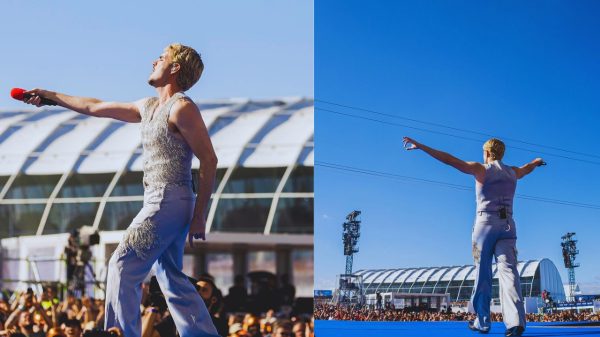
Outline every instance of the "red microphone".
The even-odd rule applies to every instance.
[[[25,89],[19,88],[13,88],[11,91],[11,97],[17,100],[24,101],[36,95],[28,94]],[[40,96],[42,105],[50,105],[54,106],[58,104],[54,101]]]

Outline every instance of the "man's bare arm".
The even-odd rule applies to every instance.
[[[56,92],[40,89],[33,89],[25,93],[33,96],[24,102],[41,107],[41,97],[47,98],[55,101],[58,105],[80,113],[96,117],[102,117],[111,118],[127,122],[136,123],[141,121],[140,107],[143,102],[143,99],[136,102],[123,103],[121,102],[107,102],[94,98],[72,96]]]
[[[175,103],[169,120],[173,122],[200,162],[199,177],[199,188],[190,231],[190,243],[192,235],[199,234],[204,238],[204,223],[206,219],[207,206],[211,196],[216,174],[217,161],[217,157],[207,130],[198,108],[194,103],[188,100],[180,100]]]
[[[532,161],[520,167],[513,167],[514,172],[515,171],[517,179],[520,179],[532,172],[537,167],[541,165],[543,165],[544,162],[543,162],[542,158],[537,158]]]
[[[448,153],[434,149],[418,142],[408,137],[404,137],[403,140],[404,145],[407,150],[411,150],[420,149],[432,157],[442,162],[455,168],[464,173],[472,175],[479,181],[482,180],[485,174],[485,168],[481,163],[464,161],[455,157]]]

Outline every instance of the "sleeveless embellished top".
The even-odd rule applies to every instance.
[[[183,140],[175,136],[173,132],[168,129],[168,119],[173,105],[178,99],[182,98],[189,99],[185,94],[178,92],[168,99],[162,106],[158,107],[160,100],[156,97],[149,98],[145,103],[141,112],[141,137],[143,149],[143,182],[145,187],[163,187],[169,185],[191,185],[192,180],[191,173],[191,164],[193,156],[193,152],[187,143]]]
[[[505,207],[508,213],[512,214],[514,197],[516,188],[517,180],[515,171],[510,167],[504,164],[497,160],[484,165],[485,169],[485,176],[483,184],[476,184],[476,191],[477,211],[490,212],[496,212]]]

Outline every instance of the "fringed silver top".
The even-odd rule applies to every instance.
[[[172,106],[178,99],[185,98],[189,99],[184,93],[179,92],[170,97],[162,106],[158,106],[159,102],[158,98],[154,97],[147,100],[141,112],[141,136],[143,149],[144,163],[143,168],[144,174],[143,181],[145,187],[163,187],[169,185],[191,185],[191,163],[193,155],[192,151],[188,144],[183,140],[176,137],[168,127],[168,120]]]

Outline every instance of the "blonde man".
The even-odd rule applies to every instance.
[[[490,305],[492,286],[492,261],[495,255],[497,263],[497,271],[499,278],[503,318],[507,329],[505,336],[521,336],[525,327],[525,315],[519,276],[517,269],[516,242],[516,227],[512,216],[514,195],[517,181],[533,171],[536,167],[545,164],[540,157],[520,167],[510,167],[501,162],[506,147],[502,141],[492,138],[483,145],[483,163],[463,161],[447,153],[432,148],[404,136],[403,141],[406,150],[420,149],[434,158],[463,172],[474,176],[476,183],[477,214],[472,234],[472,247],[476,271],[475,282],[471,302],[477,316],[474,322],[469,322],[469,329],[483,333],[489,333],[491,325]]]
[[[130,225],[124,237],[109,261],[106,297],[105,328],[117,327],[128,337],[139,337],[141,333],[140,303],[141,299],[141,283],[155,264],[156,274],[181,337],[218,336],[205,305],[193,286],[182,272],[182,262],[186,236],[191,246],[194,239],[205,238],[205,223],[207,207],[214,182],[217,160],[209,135],[198,108],[183,92],[189,89],[199,80],[204,67],[200,55],[192,48],[178,44],[170,44],[153,64],[153,70],[147,82],[157,90],[158,97],[145,98],[131,103],[106,102],[93,98],[77,97],[40,89],[28,91],[31,96],[26,102],[40,107],[43,98],[49,99],[64,107],[80,113],[96,117],[107,117],[131,123],[141,123],[141,136],[144,154],[144,206]],[[200,159],[199,190],[197,197],[192,190],[191,163],[193,155]]]

